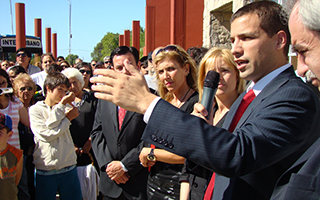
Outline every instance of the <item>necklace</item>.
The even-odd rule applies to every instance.
[[[183,102],[185,99],[187,95],[191,89],[191,87],[189,87],[188,91],[186,93],[183,97],[178,106],[179,109],[182,105],[183,103]]]

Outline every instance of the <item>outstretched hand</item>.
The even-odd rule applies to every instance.
[[[90,80],[91,83],[103,83],[101,84],[92,86],[92,90],[95,91],[95,95],[97,98],[109,101],[119,106],[128,110],[144,114],[148,107],[151,103],[157,96],[150,93],[146,82],[144,78],[136,68],[131,64],[127,58],[124,62],[125,67],[131,75],[122,74],[109,69],[96,69],[94,72],[95,75],[102,75],[97,77],[92,77]]]

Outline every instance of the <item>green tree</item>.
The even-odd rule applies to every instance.
[[[114,34],[116,33],[107,32],[107,33],[102,39],[94,48],[93,53],[92,51],[91,56],[93,60],[102,61],[105,56],[109,56],[114,49],[119,45],[119,35],[118,33]]]
[[[64,59],[69,62],[70,65],[74,65],[75,59],[79,58],[79,56],[78,55],[70,54]]]

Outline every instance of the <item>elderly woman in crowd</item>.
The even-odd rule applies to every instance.
[[[33,152],[34,147],[33,134],[29,127],[25,126],[23,123],[19,122],[18,128],[19,132],[20,144],[22,151],[23,149],[24,158],[27,174],[28,186],[29,192],[31,199],[35,199],[34,175]],[[20,73],[14,78],[13,85],[14,93],[19,99],[23,103],[24,107],[28,110],[30,106],[34,104],[34,99],[33,97],[36,90],[36,86],[30,76],[26,73]]]
[[[89,81],[92,76],[93,72],[90,64],[86,62],[80,62],[75,65],[75,68],[79,70],[83,76],[84,82],[84,84],[83,89],[89,91],[91,91],[91,85],[92,85],[90,81]]]
[[[89,180],[83,182],[87,169],[92,171],[97,178],[97,172],[91,164],[96,161],[95,160],[91,145],[90,133],[94,122],[94,118],[97,104],[97,100],[94,96],[92,92],[89,92],[83,88],[85,83],[82,75],[78,69],[72,68],[67,68],[61,72],[69,79],[70,83],[70,91],[75,94],[75,100],[73,103],[74,106],[78,108],[79,116],[71,121],[70,132],[74,143],[75,149],[77,156],[77,164],[78,174],[81,186],[83,198],[88,199],[93,199],[91,198],[84,198],[90,196],[96,198],[97,194],[95,191],[97,191],[97,188],[87,189],[90,187],[97,187],[96,180],[89,179]],[[86,186],[85,182],[88,182]],[[93,193],[89,193],[90,190]]]
[[[168,46],[158,51],[154,61],[156,68],[156,74],[158,81],[158,91],[161,97],[183,111],[190,113],[193,111],[193,105],[198,102],[197,75],[197,70],[196,65],[192,58],[186,53],[186,51],[179,46],[175,45],[168,45]],[[148,181],[148,186],[147,191],[148,199],[178,199],[180,188],[179,179],[185,159],[184,158],[161,149],[156,149],[152,146],[151,148],[144,147],[140,154],[140,159],[143,166],[148,167],[152,166]],[[166,138],[158,138],[158,140],[162,140],[170,145],[172,141],[166,141]],[[150,159],[148,156],[152,150],[155,160]]]
[[[221,127],[228,112],[233,103],[244,90],[245,88],[245,80],[241,79],[232,54],[229,49],[223,49],[214,47],[207,52],[200,63],[198,81],[200,102],[202,97],[204,81],[206,75],[209,70],[214,70],[220,74],[220,82],[215,97],[215,103],[212,114],[209,119],[209,123],[217,127]],[[211,172],[187,160],[183,171],[184,173],[180,180],[181,182],[181,193],[180,200],[195,199],[203,199],[204,192],[207,184],[211,176]],[[193,171],[196,175],[191,174]]]

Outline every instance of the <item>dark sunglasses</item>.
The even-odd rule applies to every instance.
[[[96,66],[96,64],[92,64],[92,66]]]
[[[145,69],[149,66],[143,65],[145,66],[142,66],[143,69]]]
[[[87,74],[91,74],[91,71],[89,70],[85,70],[81,69],[83,70],[79,70],[82,74],[86,73]]]
[[[111,64],[111,61],[106,61],[103,63],[108,64],[108,63]]]
[[[24,57],[27,55],[24,53],[19,53],[15,56],[19,57],[21,56]]]
[[[22,92],[26,90],[28,91],[32,91],[33,89],[33,87],[29,86],[27,87],[21,87],[19,90]]]
[[[178,53],[183,59],[184,60],[186,60],[184,56],[182,55],[180,51],[176,46],[170,45],[166,47],[158,50],[157,54],[156,52],[156,57],[159,53],[163,52],[174,51]]]

